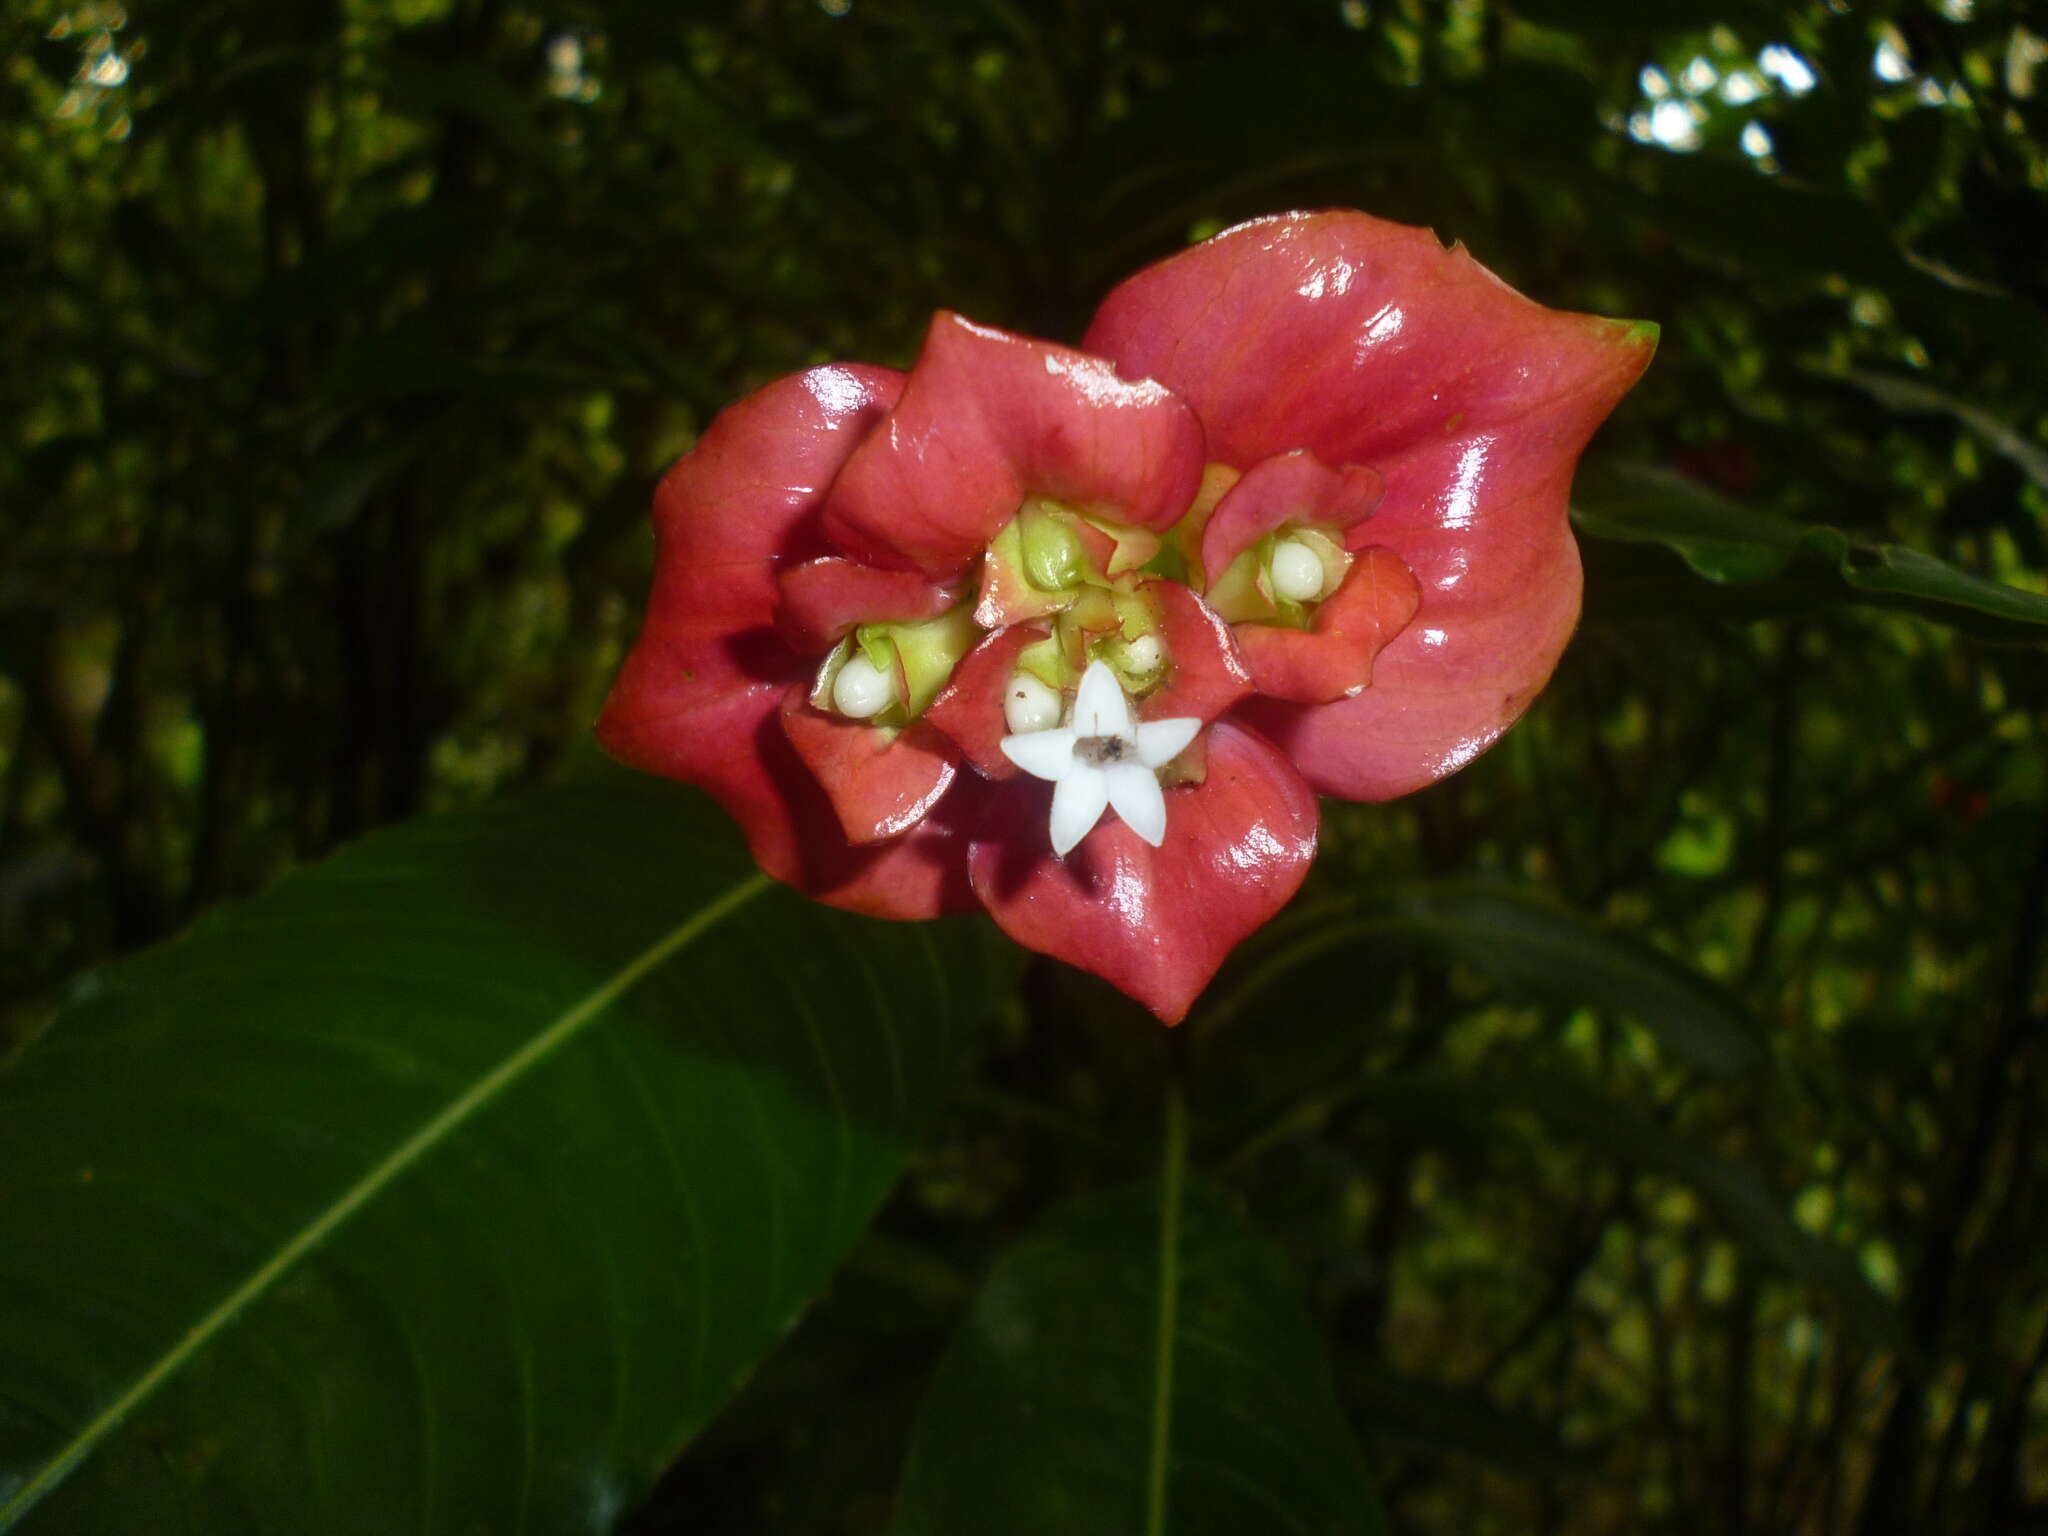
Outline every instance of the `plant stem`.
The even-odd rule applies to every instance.
[[[1157,1316],[1146,1526],[1147,1536],[1164,1536],[1166,1524],[1179,1283],[1180,1222],[1188,1137],[1183,1054],[1170,1039],[1165,1096],[1158,1263]]]

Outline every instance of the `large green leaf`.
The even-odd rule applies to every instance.
[[[978,929],[881,924],[829,912],[764,882],[715,811],[674,785],[607,778],[377,835],[165,946],[90,977],[54,1028],[0,1079],[0,1527],[87,1531],[605,1530],[796,1319],[891,1184],[924,1113],[950,1080],[990,975]]]
[[[1997,637],[2041,641],[2048,626],[2048,597],[1975,575],[1914,549],[1859,539],[1826,524],[1804,525],[1736,502],[1683,475],[1652,466],[1626,464],[1586,477],[1575,498],[1574,520],[1580,531],[1595,538],[1666,545],[1711,582],[1742,584],[1777,578],[1812,578],[1830,567],[1842,586],[1812,591],[1815,599],[1850,598],[1913,612],[1938,621],[1967,625]]]
[[[1325,1351],[1287,1267],[1216,1198],[1168,1182],[1091,1197],[1059,1209],[1001,1260],[941,1366],[921,1416],[899,1502],[896,1536],[1098,1536],[1240,1536],[1244,1532],[1369,1536],[1386,1528],[1355,1441],[1335,1397]]]
[[[1446,884],[1410,888],[1395,901],[1398,922],[1481,971],[1506,990],[1563,1005],[1607,1008],[1640,1021],[1675,1058],[1709,1072],[1729,1075],[1761,1064],[1764,1058],[1758,1027],[1740,1000],[1721,984],[1646,942],[1605,927],[1584,916],[1496,887]]]
[[[1399,978],[1408,951],[1422,944],[1481,971],[1506,993],[1565,1006],[1604,1008],[1641,1022],[1675,1059],[1714,1074],[1735,1074],[1765,1061],[1761,1029],[1741,999],[1719,982],[1651,944],[1537,897],[1499,885],[1437,881],[1401,886],[1382,905],[1330,908],[1313,924],[1301,924],[1214,992],[1200,1016],[1210,1028],[1257,1010],[1257,1030],[1226,1032],[1226,1042],[1248,1035],[1246,1049],[1265,1055],[1268,1035],[1287,1040],[1301,1018],[1340,1052],[1355,1052],[1358,1029],[1376,1024],[1383,992]],[[1319,1070],[1328,1073],[1336,1059],[1324,1057]]]

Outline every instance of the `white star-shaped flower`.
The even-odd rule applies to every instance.
[[[1064,857],[1095,826],[1105,808],[1113,807],[1122,821],[1151,846],[1160,847],[1166,830],[1166,807],[1156,770],[1187,748],[1202,727],[1199,717],[1183,717],[1135,723],[1122,687],[1108,664],[1096,659],[1086,670],[1077,690],[1072,715],[1067,727],[1008,735],[999,743],[1006,757],[1024,771],[1055,783],[1049,829],[1054,853]]]

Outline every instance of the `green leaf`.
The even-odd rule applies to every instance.
[[[1151,1183],[1062,1206],[1002,1259],[941,1365],[920,1418],[899,1502],[896,1536],[1044,1536],[1196,1536],[1200,1533],[1377,1533],[1386,1529],[1359,1451],[1334,1394],[1325,1352],[1287,1265],[1215,1197],[1195,1191],[1172,1205],[1168,1187]],[[1164,1519],[1148,1519],[1154,1436],[1163,1429]],[[1162,1229],[1162,1208],[1177,1212],[1178,1224]],[[1165,1371],[1157,1341],[1169,1339]]]
[[[1586,478],[1572,513],[1578,529],[1591,537],[1622,542],[1662,544],[1680,554],[1697,573],[1719,584],[1748,584],[1779,578],[1811,578],[1826,569],[1841,581],[1831,595],[1911,612],[1940,623],[1963,624],[1999,638],[2039,641],[2048,622],[2048,597],[1971,574],[1929,555],[1896,545],[1864,541],[1829,525],[1805,525],[1740,504],[1679,473],[1648,465],[1623,465]]]
[[[1400,922],[1491,978],[1501,989],[1566,1006],[1594,1006],[1638,1019],[1674,1057],[1707,1072],[1730,1075],[1756,1067],[1765,1059],[1757,1026],[1740,999],[1722,985],[1644,941],[1620,934],[1587,918],[1502,889],[1482,886],[1439,885],[1415,888],[1396,899]]]
[[[2048,491],[2048,447],[2032,439],[1995,414],[1945,391],[1910,377],[1873,369],[1848,369],[1839,376],[1887,408],[1902,413],[1947,415],[2021,470],[2036,486]]]
[[[1741,584],[1778,576],[1798,557],[1801,528],[1796,524],[1738,503],[1677,472],[1644,465],[1618,465],[1581,477],[1572,514],[1580,531],[1593,537],[1625,542],[1662,544],[1674,550],[1700,575],[1716,583]]]
[[[88,977],[66,1012],[0,1081],[0,1523],[41,1531],[605,1530],[786,1331],[866,1223],[955,1067],[990,980],[977,929],[877,923],[827,911],[766,882],[707,803],[673,785],[613,776],[376,835],[162,947]]]
[[[1991,618],[2028,626],[2048,626],[2048,597],[1979,577],[1919,551],[1901,546],[1860,544],[1832,527],[1818,526],[1807,529],[1802,544],[1807,551],[1835,564],[1850,587],[1873,597],[1891,596],[1906,600],[1906,606],[1923,611],[1923,605],[1952,609],[1967,609]]]

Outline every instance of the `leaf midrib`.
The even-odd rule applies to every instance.
[[[1180,1233],[1188,1134],[1186,1102],[1178,1076],[1169,1080],[1165,1109],[1155,1303],[1155,1343],[1147,1475],[1146,1536],[1166,1536],[1170,1478],[1175,1362],[1179,1339]]]
[[[538,1064],[587,1027],[639,981],[773,883],[758,872],[706,903],[630,960],[463,1091],[292,1236],[155,1361],[0,1506],[0,1529],[8,1529],[54,1488],[151,1395],[297,1263],[387,1187]]]

